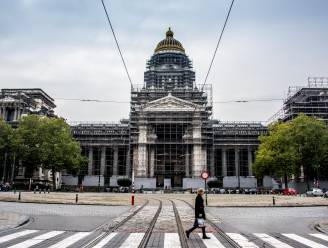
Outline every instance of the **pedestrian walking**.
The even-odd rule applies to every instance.
[[[206,235],[205,228],[206,228],[205,223],[206,217],[204,207],[204,201],[203,199],[204,189],[201,188],[197,190],[197,195],[195,201],[195,220],[193,226],[193,227],[188,230],[186,230],[186,235],[188,239],[190,234],[190,233],[197,228],[201,228],[202,229],[203,239],[209,239],[211,238]]]

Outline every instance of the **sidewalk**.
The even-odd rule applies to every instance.
[[[15,213],[11,212],[1,212],[0,215],[0,231],[12,228],[15,228],[24,224],[28,222],[30,217],[28,216]]]

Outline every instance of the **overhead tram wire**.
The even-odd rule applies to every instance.
[[[122,53],[117,39],[111,22],[108,14],[107,9],[105,5],[104,0],[101,0],[103,8],[105,12],[108,22],[114,38],[116,45],[120,55],[122,61],[128,78],[132,90],[133,86],[131,78],[128,70]]]
[[[243,99],[229,100],[217,101],[213,101],[214,104],[219,104],[238,103],[242,103],[261,102],[265,102],[282,101],[285,99],[281,98],[266,98],[268,99],[263,98],[261,99]],[[55,100],[70,101],[90,102],[101,103],[113,103],[124,104],[128,104],[130,103],[129,101],[109,100],[96,99],[70,98],[54,98]]]
[[[212,59],[210,63],[210,65],[207,72],[204,82],[202,86],[201,90],[202,92],[206,83],[212,67],[216,54],[218,49],[224,32],[228,21],[230,16],[231,11],[234,3],[234,0],[232,0],[230,7],[228,12],[222,29],[220,35],[215,49],[213,55]]]

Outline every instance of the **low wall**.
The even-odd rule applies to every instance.
[[[139,188],[148,189],[155,189],[156,187],[156,178],[135,178],[135,189],[141,189]]]
[[[240,183],[240,187],[243,188],[256,188],[257,186],[257,179],[253,177],[239,177]],[[226,188],[237,188],[238,186],[238,177],[234,176],[227,176],[223,178],[223,187]]]

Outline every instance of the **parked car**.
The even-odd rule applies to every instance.
[[[287,188],[283,190],[283,195],[297,195],[298,194],[296,190],[292,188]]]
[[[306,195],[309,196],[315,196],[313,197],[319,196],[323,196],[324,194],[322,190],[318,188],[315,188],[311,189],[312,190],[306,192]]]
[[[326,191],[323,195],[324,198],[328,198],[328,191]]]
[[[223,188],[222,187],[219,191],[220,194],[225,194],[226,192],[227,191]]]
[[[257,194],[258,190],[255,188],[250,188],[249,190],[249,194]]]

